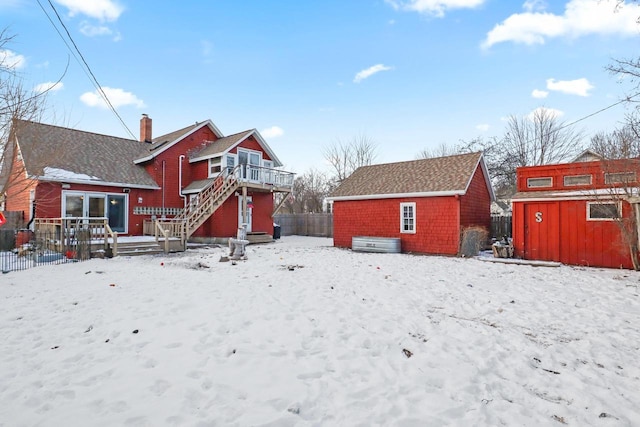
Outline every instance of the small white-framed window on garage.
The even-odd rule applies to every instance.
[[[400,233],[416,233],[416,202],[411,202],[409,203],[400,203]]]
[[[569,176],[564,176],[563,181],[564,179],[564,186],[572,186],[587,185],[591,185],[592,183],[592,175],[573,175]]]
[[[636,183],[637,181],[636,172],[618,172],[616,173],[605,173],[605,184],[623,184]]]
[[[592,221],[612,221],[620,218],[621,207],[620,203],[616,202],[587,202],[587,220]]]
[[[553,185],[553,181],[552,177],[542,177],[538,178],[528,178],[527,181],[527,187],[530,188],[541,188],[552,187]]]

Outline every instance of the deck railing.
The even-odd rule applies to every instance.
[[[64,218],[42,218],[34,220],[35,237],[45,249],[59,251],[63,248],[78,246],[85,244],[94,245],[102,245],[105,252],[112,251],[113,256],[117,255],[117,243],[118,233],[113,231],[108,224],[108,218],[102,217],[66,217]],[[47,237],[39,240],[39,235]]]

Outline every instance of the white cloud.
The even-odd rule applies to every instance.
[[[132,105],[138,108],[143,108],[146,106],[142,100],[138,99],[135,95],[130,92],[127,92],[119,88],[115,88],[103,87],[103,90],[107,96],[114,108],[117,108],[121,106]],[[107,104],[95,90],[94,92],[86,92],[80,96],[80,100],[85,104],[91,107],[108,108]]]
[[[526,0],[522,7],[525,11],[530,12],[541,11],[545,10],[547,5],[546,4],[543,0]]]
[[[489,124],[478,124],[477,126],[476,124],[476,129],[480,131],[485,132],[489,130],[490,126]]]
[[[281,128],[277,126],[272,126],[272,127],[265,129],[260,132],[263,137],[268,138],[275,138],[283,135],[285,131]]]
[[[113,0],[54,0],[59,4],[65,6],[69,11],[69,16],[83,15],[103,21],[116,21],[124,10],[124,7]]]
[[[525,12],[511,15],[501,23],[496,25],[487,35],[481,46],[486,49],[496,44],[509,41],[529,45],[544,44],[547,39],[557,37],[570,37],[574,38],[590,34],[614,34],[630,36],[637,35],[638,29],[636,20],[640,14],[640,5],[627,3],[616,12],[615,5],[607,1],[585,0],[571,0],[566,4],[564,13],[560,15],[546,12],[542,3],[528,0],[524,5]]]
[[[0,49],[0,64],[3,68],[7,68],[20,69],[26,66],[26,59],[23,55],[17,54],[10,50],[5,49],[5,50]]]
[[[396,10],[401,10],[412,11],[437,17],[443,17],[446,11],[451,9],[474,8],[483,4],[486,0],[385,0],[385,2],[389,4]]]
[[[540,98],[545,98],[548,96],[549,92],[542,90],[534,89],[531,94],[532,97],[535,98],[542,99]]]
[[[359,83],[363,80],[379,72],[383,71],[387,71],[393,69],[393,67],[386,66],[383,64],[378,64],[361,71],[356,74],[353,81],[356,83]]]
[[[562,81],[557,81],[552,78],[547,80],[547,89],[554,91],[558,91],[563,93],[576,95],[585,97],[590,95],[588,91],[594,88],[594,87],[586,78],[582,78],[574,80]]]
[[[95,26],[85,21],[80,24],[80,32],[86,36],[90,37],[110,35],[113,33],[109,27],[101,25]]]
[[[545,117],[549,117],[558,118],[562,117],[565,113],[563,111],[551,108],[543,107],[539,107],[531,111],[527,116],[528,120],[533,120],[536,115],[539,114],[544,114]]]
[[[62,82],[43,82],[45,83],[38,84],[34,89],[35,92],[40,93],[49,92],[53,92],[61,90],[64,86]]]

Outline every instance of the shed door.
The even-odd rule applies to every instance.
[[[560,234],[559,221],[559,208],[558,203],[529,203],[525,205],[525,246],[524,251],[525,259],[536,260],[559,261],[559,245]]]

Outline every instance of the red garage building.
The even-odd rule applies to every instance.
[[[513,215],[513,238],[515,255],[525,259],[555,261],[567,264],[619,268],[633,268],[629,243],[637,242],[635,214],[638,207],[635,188],[637,184],[636,172],[640,166],[639,160],[597,161],[582,161],[584,156],[571,163],[517,168],[517,193],[512,197]]]
[[[460,155],[360,167],[333,192],[329,199],[333,201],[334,246],[351,248],[353,236],[389,237],[400,238],[402,252],[455,255],[459,252],[462,230],[467,227],[478,226],[490,229],[490,204],[494,197],[487,170],[481,152]]]

